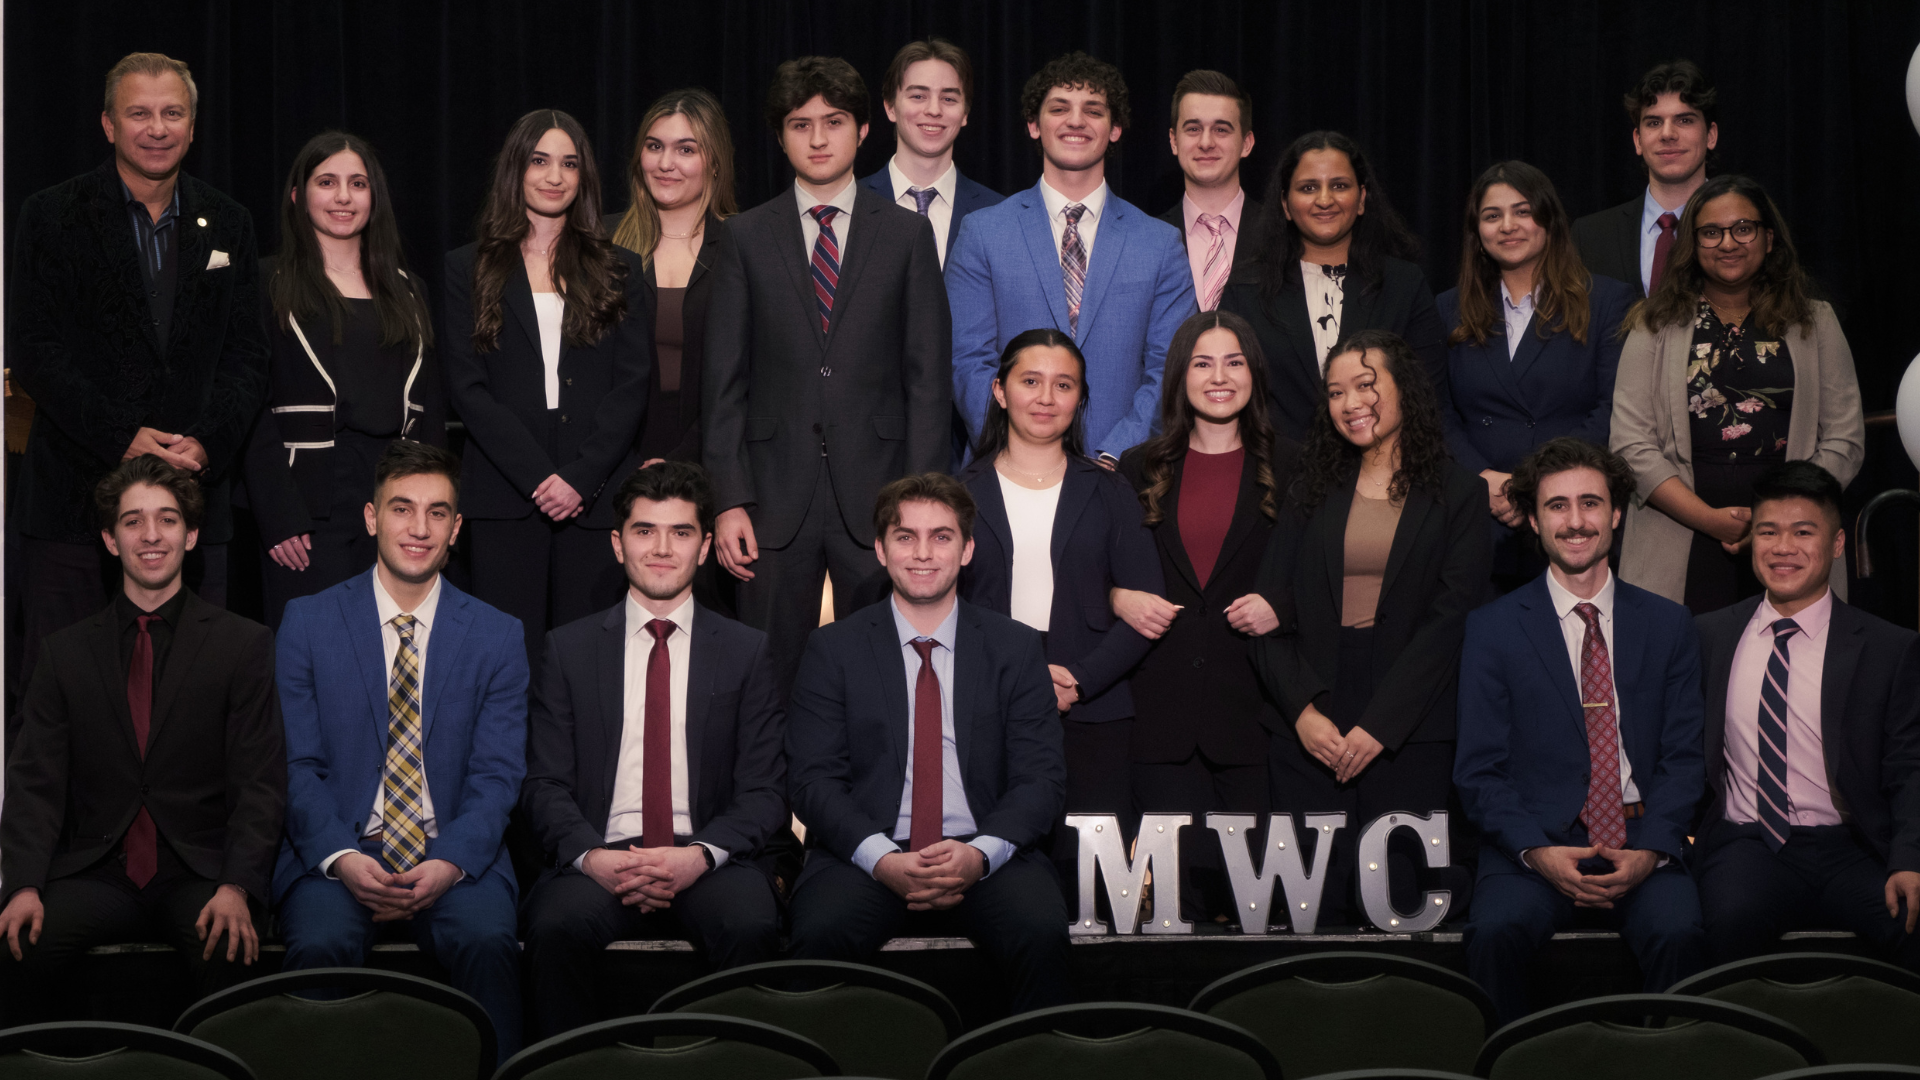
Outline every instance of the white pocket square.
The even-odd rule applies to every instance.
[[[206,268],[208,270],[226,267],[230,265],[230,261],[228,253],[217,249],[211,252]]]

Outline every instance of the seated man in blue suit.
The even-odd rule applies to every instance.
[[[1028,80],[1021,98],[1028,131],[1042,153],[1043,175],[1035,187],[968,216],[946,260],[946,284],[952,316],[953,395],[974,439],[980,434],[1001,354],[1009,340],[1028,330],[1051,326],[1072,337],[1088,359],[1087,450],[1111,469],[1124,451],[1153,432],[1167,347],[1182,321],[1196,312],[1193,279],[1180,231],[1114,195],[1104,180],[1105,159],[1130,123],[1127,87],[1117,67],[1077,52],[1053,60]]]
[[[1038,631],[957,599],[959,570],[971,557],[975,503],[960,481],[940,473],[903,477],[881,489],[874,514],[875,551],[893,583],[892,597],[820,628],[811,636],[789,703],[786,741],[790,800],[812,847],[791,901],[791,948],[795,958],[864,961],[897,933],[962,933],[984,950],[1009,984],[1015,1013],[1069,1001],[1067,914],[1053,866],[1037,849],[1063,807],[1065,770],[1056,702]]]
[[[457,590],[439,575],[458,532],[458,459],[442,448],[396,439],[380,459],[365,522],[377,541],[377,565],[369,572],[287,606],[278,641],[277,676],[289,750],[287,834],[272,881],[290,970],[361,965],[383,930],[397,931],[450,970],[452,985],[477,999],[493,1020],[501,1061],[518,1050],[522,1040],[515,879],[502,837],[525,774],[527,663],[521,623]]]
[[[1505,1023],[1530,1013],[1526,973],[1531,956],[1557,931],[1592,922],[1619,931],[1637,958],[1650,993],[1702,969],[1705,951],[1699,896],[1682,860],[1695,807],[1704,790],[1698,644],[1687,609],[1612,577],[1605,555],[1634,481],[1626,464],[1607,449],[1570,437],[1545,442],[1518,465],[1508,490],[1541,540],[1551,566],[1540,578],[1468,616],[1461,665],[1455,783],[1466,811],[1485,836],[1465,939],[1469,974],[1488,991]]]

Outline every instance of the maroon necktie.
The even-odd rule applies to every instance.
[[[838,208],[826,205],[812,207],[809,212],[819,224],[819,232],[811,257],[811,271],[823,334],[830,331],[832,314],[840,269],[841,258],[838,240],[832,228],[832,220],[839,212]]]
[[[642,794],[643,846],[649,848],[673,846],[672,797],[671,681],[668,639],[676,625],[670,621],[655,619],[645,625],[656,641],[648,659],[643,736],[643,789]]]
[[[913,727],[912,795],[909,844],[912,851],[920,851],[942,839],[944,818],[943,793],[944,786],[942,701],[938,677],[934,670],[932,655],[936,642],[921,637],[910,642],[922,660],[916,682]]]
[[[1586,626],[1582,650],[1581,694],[1590,754],[1589,788],[1582,815],[1592,844],[1613,849],[1623,849],[1626,839],[1620,775],[1617,718],[1610,658],[1600,626],[1597,606],[1583,602],[1574,607]]]
[[[1670,212],[1663,212],[1656,221],[1661,233],[1656,241],[1650,273],[1649,296],[1657,292],[1677,233],[1677,216]]]
[[[127,678],[126,691],[137,747],[143,760],[146,754],[151,719],[154,655],[149,623],[159,620],[159,615],[137,615],[138,630]],[[139,888],[144,888],[157,873],[157,830],[143,802],[124,838],[127,877]]]

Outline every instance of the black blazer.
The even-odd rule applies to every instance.
[[[1266,359],[1270,400],[1270,419],[1277,436],[1304,443],[1315,410],[1324,406],[1325,385],[1306,304],[1305,290],[1296,267],[1271,301],[1262,296],[1263,264],[1254,263],[1236,268],[1222,297],[1221,308],[1245,317],[1254,328]],[[1420,267],[1391,257],[1384,259],[1379,287],[1371,290],[1350,279],[1341,317],[1342,337],[1367,329],[1387,329],[1403,337],[1423,362],[1441,402],[1448,400],[1448,383],[1446,330]]]
[[[263,542],[269,545],[312,531],[314,520],[328,519],[335,501],[332,445],[335,440],[338,395],[334,373],[339,352],[328,326],[301,326],[310,354],[292,330],[279,328],[266,297],[276,258],[261,260],[262,295],[272,353],[269,393],[247,442],[241,468],[247,502],[259,526]],[[416,352],[402,398],[389,403],[400,436],[445,447],[446,398],[437,352],[429,346]],[[409,274],[408,279],[425,315],[429,310],[423,282]]]
[[[1080,685],[1081,698],[1065,715],[1076,722],[1099,722],[1129,718],[1136,714],[1127,676],[1146,654],[1152,643],[1112,614],[1108,590],[1117,587],[1162,594],[1164,581],[1138,501],[1125,481],[1084,458],[1069,459],[1054,518],[1050,546],[1054,586],[1046,644],[1047,662],[1065,666]],[[973,559],[962,571],[960,591],[965,600],[1005,616],[1011,611],[1013,537],[997,473],[991,461],[975,460],[960,475],[977,503]]]
[[[809,843],[848,863],[862,841],[877,833],[893,835],[909,765],[907,750],[910,716],[905,663],[889,598],[819,628],[810,635],[789,702],[786,735],[789,797],[795,813],[806,827]],[[960,599],[951,690],[957,750],[967,800],[979,831],[1025,850],[1049,835],[1065,803],[1065,768],[1060,721],[1038,631]],[[817,856],[809,859],[794,888],[798,889],[823,863]]]
[[[1646,194],[1644,189],[1628,202],[1578,218],[1573,225],[1575,243],[1583,263],[1591,274],[1612,278],[1626,285],[1630,293],[1629,302],[1643,298],[1645,294],[1641,271],[1641,223]]]
[[[1259,572],[1275,522],[1259,508],[1263,497],[1250,457],[1242,471],[1230,526],[1204,589],[1180,536],[1178,511],[1185,457],[1174,464],[1171,486],[1161,501],[1163,519],[1151,530],[1166,584],[1165,598],[1183,608],[1134,673],[1131,682],[1137,722],[1133,727],[1131,757],[1138,762],[1181,762],[1198,749],[1217,765],[1259,765],[1267,760],[1269,734],[1284,724],[1271,695],[1266,691],[1252,662],[1253,639],[1229,626],[1224,610],[1240,597],[1259,591]],[[1147,487],[1145,445],[1131,449],[1121,458],[1120,470],[1140,493]],[[1280,439],[1270,462],[1274,477],[1283,486],[1292,474],[1299,447]],[[1286,600],[1262,593],[1278,613]]]
[[[686,759],[693,840],[727,850],[731,859],[755,861],[788,822],[782,716],[763,633],[696,605],[691,637],[686,708]],[[627,625],[624,598],[620,604],[547,633],[546,656],[530,710],[528,769],[520,797],[553,872],[604,843],[625,724],[624,699]]]
[[[848,530],[863,544],[871,541],[871,509],[881,486],[905,474],[945,470],[950,460],[951,320],[934,237],[928,220],[856,185],[852,224],[847,231],[830,335],[822,332],[794,189],[786,186],[772,200],[725,221],[708,316],[703,404],[703,460],[712,478],[716,510],[752,506],[757,542],[764,547],[789,543],[810,506],[823,456]]]
[[[287,762],[283,722],[275,682],[273,637],[265,627],[202,601],[189,591],[153,701],[145,759],[134,742],[115,606],[48,637],[22,701],[19,734],[9,749],[4,807],[0,814],[0,874],[7,894],[79,873],[115,850],[144,804],[160,836],[195,875],[240,887],[263,906],[268,902],[271,871],[279,851],[286,800]]]
[[[1444,489],[1439,495],[1417,489],[1408,495],[1391,547],[1375,621],[1374,672],[1377,689],[1361,718],[1331,717],[1343,730],[1361,726],[1391,751],[1409,741],[1429,742],[1454,740],[1459,659],[1466,616],[1487,598],[1492,545],[1485,524],[1487,487],[1480,477],[1450,463]],[[1282,510],[1262,566],[1259,592],[1285,600],[1275,606],[1281,622],[1275,634],[1254,642],[1255,665],[1280,707],[1287,735],[1309,703],[1324,710],[1337,673],[1344,584],[1344,542],[1355,474],[1351,468],[1317,511],[1307,515],[1291,499]]]
[[[1249,197],[1243,202],[1240,225],[1236,234],[1232,267],[1236,269],[1257,259],[1260,251],[1258,222],[1263,212],[1263,205]],[[1195,239],[1187,234],[1182,199],[1160,215],[1159,219],[1172,225],[1181,233],[1183,245],[1191,245]]]
[[[701,453],[700,415],[705,349],[706,322],[712,294],[712,268],[717,259],[722,232],[722,219],[709,211],[703,225],[701,246],[688,282],[683,302],[683,337],[679,410],[685,433],[681,441],[666,456],[672,460],[699,463]],[[658,287],[651,272],[638,274],[649,329],[649,354],[655,374],[649,386],[657,384],[658,361],[657,344],[652,331],[658,313]],[[606,215],[603,220],[604,234],[611,240],[624,213]]]
[[[92,498],[94,485],[117,464],[142,425],[198,438],[210,459],[201,481],[207,502],[200,543],[224,543],[231,537],[227,481],[267,391],[268,350],[260,318],[256,246],[251,218],[242,205],[184,172],[177,180],[180,205],[176,234],[176,294],[166,342],[157,340],[121,181],[111,158],[100,168],[28,197],[14,224],[16,249],[7,322],[7,359],[13,381],[35,402],[36,416],[17,478],[7,495],[25,536],[71,543],[95,544],[98,533]]]
[[[1834,598],[1821,681],[1821,741],[1830,793],[1844,821],[1888,863],[1887,871],[1920,871],[1920,636]],[[1724,842],[1726,784],[1725,711],[1732,665],[1739,640],[1761,599],[1756,596],[1696,618],[1701,644],[1707,790],[1696,825],[1697,841],[1706,851]]]
[[[550,420],[546,406],[540,333],[529,280],[522,265],[516,262],[503,287],[503,320],[495,350],[477,354],[472,343],[474,317],[471,299],[477,244],[449,252],[445,266],[445,331],[442,343],[453,408],[467,426],[468,442],[463,456],[461,510],[468,519],[520,519],[537,512],[530,495],[541,483],[556,472],[583,497],[585,508],[574,524],[594,528],[613,528],[612,498],[602,498],[640,464],[634,441],[645,406],[652,350],[652,320],[641,294],[644,275],[636,255],[615,246],[616,255],[627,264],[626,316],[597,343],[584,349],[562,342],[560,361],[560,407]],[[546,431],[557,420],[550,453]]]

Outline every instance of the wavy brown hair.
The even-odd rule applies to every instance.
[[[1387,494],[1391,500],[1402,501],[1415,488],[1438,494],[1443,491],[1451,455],[1446,444],[1438,397],[1429,375],[1409,345],[1399,335],[1387,330],[1362,330],[1342,340],[1330,353],[1329,360],[1357,351],[1368,370],[1386,370],[1399,396],[1401,424],[1398,434],[1398,460]],[[1364,452],[1340,434],[1332,418],[1329,404],[1324,395],[1310,426],[1300,460],[1300,471],[1289,492],[1308,515],[1317,510],[1336,487],[1350,482]]]
[[[1486,251],[1478,230],[1481,205],[1492,185],[1509,184],[1530,206],[1534,221],[1546,232],[1546,244],[1534,276],[1537,294],[1535,332],[1543,339],[1563,330],[1584,345],[1590,322],[1589,295],[1591,280],[1574,243],[1569,218],[1550,179],[1537,167],[1515,160],[1496,163],[1480,175],[1468,198],[1464,216],[1462,250],[1457,290],[1459,323],[1450,333],[1449,342],[1457,345],[1469,340],[1482,346],[1495,326],[1505,327],[1498,297],[1500,267]]]
[[[1729,194],[1743,196],[1756,208],[1762,229],[1771,234],[1772,248],[1749,285],[1750,313],[1748,323],[1772,333],[1784,333],[1789,327],[1810,325],[1813,312],[1806,278],[1786,224],[1777,206],[1758,182],[1741,174],[1725,174],[1712,178],[1694,193],[1684,208],[1661,285],[1655,293],[1633,305],[1624,320],[1623,332],[1641,328],[1654,333],[1666,327],[1687,324],[1693,319],[1705,287],[1705,274],[1698,262],[1694,231],[1701,208],[1714,199]],[[1764,242],[1758,235],[1753,243]]]
[[[612,242],[601,235],[599,177],[586,132],[576,119],[561,110],[541,109],[524,115],[512,126],[495,161],[490,189],[476,226],[478,244],[472,289],[474,324],[472,343],[477,353],[495,350],[503,322],[503,292],[506,279],[522,265],[520,246],[531,228],[522,187],[535,146],[548,130],[559,129],[572,140],[580,166],[576,194],[552,254],[553,277],[564,302],[562,336],[569,345],[589,348],[606,335],[626,314],[625,283],[628,265],[619,257]]]
[[[721,104],[704,89],[688,88],[670,92],[655,101],[641,118],[627,171],[630,202],[613,235],[612,242],[641,256],[644,265],[649,265],[662,233],[658,209],[645,182],[642,156],[650,128],[662,118],[673,115],[685,115],[707,166],[703,212],[723,220],[739,212],[735,187],[733,147],[728,122]]]
[[[1172,487],[1174,468],[1186,455],[1197,417],[1185,386],[1186,375],[1199,340],[1207,332],[1219,328],[1233,334],[1246,361],[1250,378],[1250,398],[1236,417],[1241,443],[1255,470],[1256,482],[1263,492],[1259,509],[1270,519],[1276,517],[1278,490],[1271,466],[1274,433],[1267,417],[1267,382],[1264,357],[1255,332],[1243,317],[1228,311],[1210,311],[1190,316],[1177,330],[1168,348],[1159,408],[1161,432],[1142,446],[1145,486],[1140,495],[1146,525],[1154,526],[1169,518],[1169,508],[1162,506]]]

